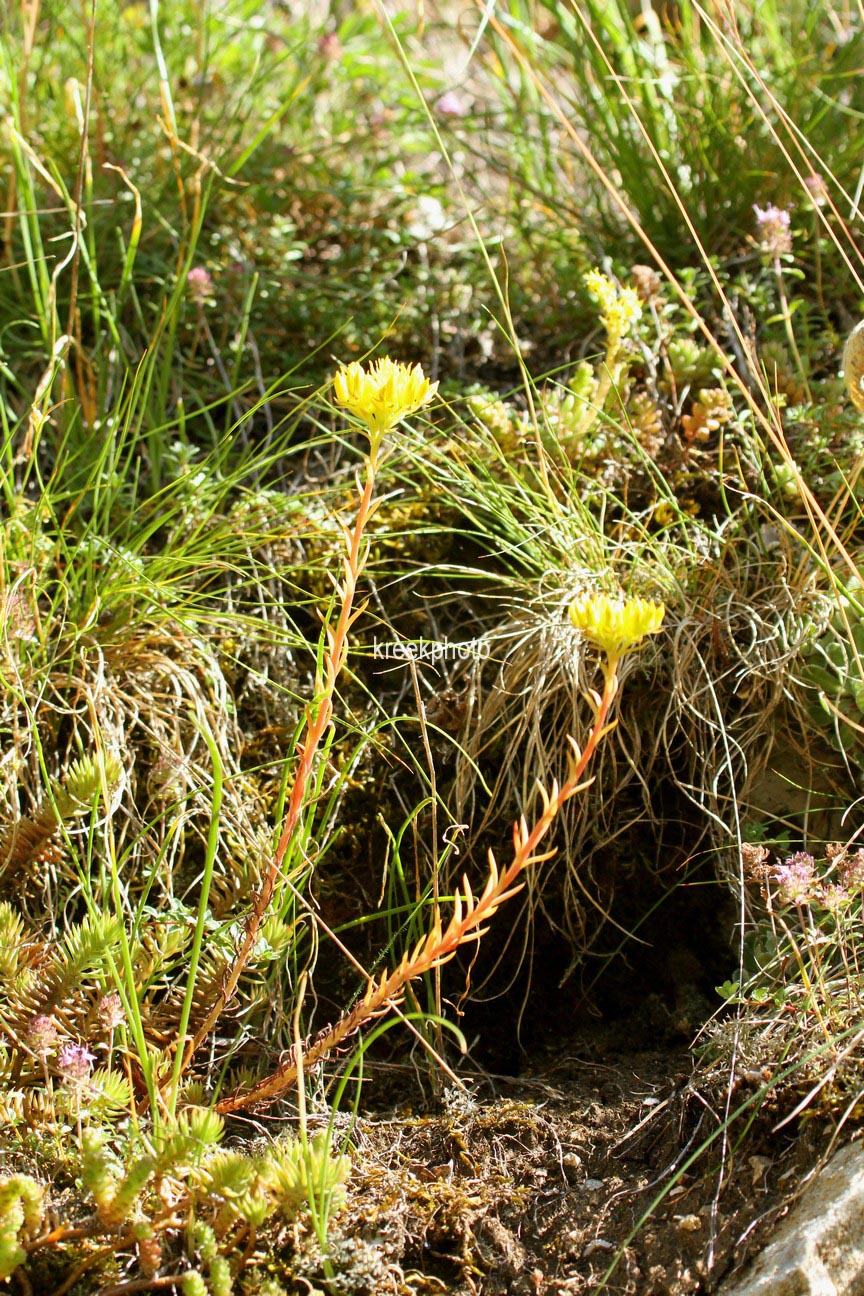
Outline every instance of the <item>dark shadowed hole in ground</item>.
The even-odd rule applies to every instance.
[[[677,887],[659,908],[646,944],[631,943],[586,998],[577,975],[559,985],[571,955],[559,936],[539,933],[529,982],[521,978],[500,997],[469,1005],[460,1021],[470,1045],[469,1057],[452,1060],[465,1088],[433,1076],[403,1034],[388,1056],[371,1060],[363,1093],[364,1114],[355,1128],[355,1167],[347,1210],[334,1222],[331,1240],[341,1290],[361,1293],[464,1293],[468,1296],[531,1296],[608,1291],[649,1296],[705,1296],[763,1243],[794,1190],[824,1150],[830,1130],[823,1122],[772,1133],[778,1115],[768,1101],[746,1130],[743,1118],[719,1138],[727,1095],[726,1084],[700,1077],[688,1047],[720,1000],[714,988],[734,969],[734,903],[723,888]],[[314,1280],[319,1273],[313,1248],[288,1265],[292,1276]],[[733,1095],[733,1108],[752,1092],[738,1088]],[[691,1165],[686,1163],[706,1140],[711,1144]],[[605,1289],[601,1279],[617,1259]]]

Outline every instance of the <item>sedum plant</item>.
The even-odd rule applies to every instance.
[[[449,922],[445,926],[436,907],[431,927],[393,970],[368,979],[365,992],[354,1007],[327,1029],[305,1050],[297,1052],[251,1089],[220,1100],[216,1108],[225,1114],[241,1110],[259,1101],[271,1101],[302,1079],[303,1070],[315,1065],[350,1038],[361,1026],[386,1014],[400,1003],[410,983],[447,963],[463,945],[481,940],[487,923],[504,903],[523,889],[522,875],[555,855],[555,851],[541,848],[563,804],[586,788],[585,773],[598,744],[614,726],[609,714],[618,690],[618,667],[623,657],[637,649],[647,635],[659,633],[664,615],[664,605],[645,599],[611,598],[602,592],[576,599],[571,608],[572,624],[601,654],[603,690],[587,695],[595,719],[583,749],[572,738],[569,771],[560,787],[556,780],[548,791],[538,783],[542,809],[530,829],[524,816],[513,828],[513,851],[510,863],[501,871],[491,849],[488,854],[489,870],[482,893],[475,895],[467,875],[463,875],[461,889],[457,889]]]
[[[26,1259],[26,1244],[37,1236],[42,1226],[44,1215],[44,1192],[42,1186],[29,1175],[18,1175],[0,1180],[0,1279],[7,1279]]]
[[[82,1243],[81,1222],[69,1216],[42,1236],[39,1183],[19,1176],[5,1182],[9,1205],[4,1255],[8,1273],[25,1261],[30,1248],[76,1248],[79,1275],[133,1249],[145,1277],[172,1263],[189,1266],[176,1274],[185,1291],[227,1292],[250,1254],[257,1231],[310,1213],[316,1230],[341,1203],[349,1170],[348,1158],[333,1154],[328,1131],[306,1137],[303,1076],[351,1040],[358,1030],[396,1010],[414,981],[450,961],[461,947],[479,942],[497,911],[523,888],[525,875],[555,854],[546,841],[562,806],[587,786],[591,757],[612,726],[620,661],[662,628],[662,604],[587,592],[570,607],[573,626],[599,654],[603,686],[586,694],[594,719],[582,748],[573,739],[567,777],[539,790],[540,812],[514,825],[511,858],[501,867],[490,851],[486,879],[477,891],[466,875],[452,897],[449,916],[437,900],[421,935],[392,966],[368,975],[355,1003],[308,1043],[299,1036],[302,986],[296,997],[294,1045],[264,1077],[229,1074],[228,1091],[208,1099],[204,1046],[230,1027],[229,1013],[242,994],[248,1013],[256,1003],[249,994],[267,947],[290,952],[298,937],[282,901],[303,871],[316,867],[305,851],[333,742],[337,683],[345,671],[351,635],[363,608],[358,590],[371,552],[366,532],[378,506],[375,483],[396,424],[431,401],[436,389],[419,368],[383,359],[368,366],[352,364],[339,371],[333,384],[337,403],[360,423],[368,443],[357,487],[353,525],[342,525],[342,572],[324,620],[312,691],[290,766],[278,839],[268,859],[230,899],[234,920],[215,924],[211,908],[220,846],[219,831],[210,830],[196,899],[129,925],[125,920],[120,872],[109,874],[117,911],[92,910],[46,950],[11,899],[0,910],[4,978],[9,1009],[0,1023],[6,1040],[5,1070],[19,1078],[5,1097],[5,1115],[23,1131],[40,1124],[60,1148],[72,1146],[92,1212]],[[44,850],[90,812],[90,839],[109,827],[120,768],[108,758],[73,764],[51,793],[51,807],[7,837],[7,860]],[[222,1148],[223,1117],[281,1097],[296,1085],[301,1098],[301,1136],[254,1154]],[[202,726],[215,771],[213,823],[218,830],[222,756],[210,730]]]
[[[332,1155],[326,1131],[305,1142],[294,1138],[276,1140],[264,1153],[255,1155],[220,1148],[224,1122],[210,1110],[188,1108],[156,1142],[141,1135],[122,1141],[108,1139],[104,1131],[92,1126],[85,1131],[80,1143],[80,1173],[82,1185],[95,1210],[89,1222],[68,1218],[50,1229],[45,1224],[48,1195],[42,1185],[26,1174],[0,1179],[0,1277],[8,1277],[26,1261],[28,1249],[35,1244],[42,1251],[73,1246],[82,1235],[89,1243],[75,1269],[80,1275],[134,1248],[144,1275],[151,1277],[167,1262],[180,1267],[177,1281],[195,1282],[196,1267],[181,1269],[200,1260],[208,1271],[204,1291],[231,1293],[233,1277],[243,1266],[257,1232],[272,1222],[298,1220],[316,1198],[326,1199],[329,1213],[339,1210],[349,1169],[348,1157]]]
[[[833,747],[844,754],[845,759],[860,767],[864,761],[862,750],[862,727],[864,723],[864,613],[859,602],[860,586],[856,578],[851,578],[846,592],[839,595],[836,606],[825,624],[812,635],[805,647],[802,680],[815,694],[809,708],[810,717]]]

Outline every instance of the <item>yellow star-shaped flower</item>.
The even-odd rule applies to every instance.
[[[582,595],[570,605],[569,612],[572,623],[612,661],[616,661],[627,652],[638,646],[646,635],[655,634],[660,630],[665,612],[664,604],[641,598],[613,598],[603,593]]]
[[[357,361],[339,369],[334,378],[334,391],[337,403],[356,417],[365,425],[374,453],[385,433],[389,431],[402,419],[415,412],[432,400],[438,389],[438,382],[430,383],[419,364],[411,366],[384,357],[372,362],[367,369]]]

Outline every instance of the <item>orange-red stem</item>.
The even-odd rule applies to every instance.
[[[338,588],[341,598],[340,612],[335,628],[325,627],[327,642],[323,657],[324,679],[319,681],[318,697],[307,710],[307,728],[299,749],[299,758],[279,840],[266,873],[253,899],[243,935],[231,965],[225,972],[218,995],[186,1049],[182,1069],[186,1070],[198,1048],[214,1027],[235,992],[270,906],[283,863],[301,819],[317,751],[331,722],[336,682],[347,658],[349,629],[359,613],[353,608],[357,584],[368,559],[368,545],[364,543],[364,532],[373,508],[372,500],[377,464],[375,449],[366,460],[366,478],[359,502],[353,531],[346,533],[346,553],[343,558],[343,579]]]
[[[531,865],[551,857],[553,850],[538,856],[537,851],[562,805],[583,786],[581,780],[597,746],[607,729],[608,713],[617,690],[617,661],[610,661],[606,668],[604,691],[599,700],[593,726],[587,742],[560,789],[554,785],[550,796],[544,795],[544,809],[529,833],[524,820],[514,827],[514,857],[505,872],[499,875],[490,851],[490,876],[483,894],[475,901],[465,879],[464,915],[462,898],[457,895],[453,919],[443,931],[437,918],[431,931],[392,973],[383,975],[379,981],[371,980],[362,999],[310,1045],[302,1055],[302,1071],[306,1074],[365,1023],[383,1014],[399,1000],[407,983],[447,961],[465,941],[482,937],[482,923],[491,918],[500,905],[519,891],[522,885],[514,885],[520,873]],[[299,1080],[300,1069],[292,1051],[285,1063],[250,1090],[223,1099],[215,1105],[218,1112],[228,1114],[262,1101],[271,1101]]]

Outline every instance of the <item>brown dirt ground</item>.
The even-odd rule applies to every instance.
[[[359,1120],[353,1131],[353,1170],[346,1207],[331,1225],[331,1261],[338,1276],[334,1289],[347,1295],[567,1296],[604,1291],[652,1296],[705,1296],[759,1249],[826,1147],[832,1131],[820,1120],[772,1133],[778,1114],[764,1108],[745,1130],[742,1122],[688,1166],[688,1159],[720,1126],[726,1093],[699,1086],[690,1055],[679,1050],[625,1052],[618,1044],[599,1044],[596,1035],[572,1043],[550,1068],[518,1078],[478,1077],[466,1091],[447,1089],[430,1114],[393,1110]],[[325,1286],[319,1258],[310,1242],[286,1260],[282,1280],[291,1277],[299,1293]],[[735,1092],[734,1107],[748,1096],[746,1083]]]

